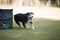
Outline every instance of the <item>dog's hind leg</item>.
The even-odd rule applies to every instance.
[[[26,27],[25,22],[22,22],[23,25],[25,29]]]
[[[20,26],[19,22],[15,21],[20,28],[21,28],[21,24]]]

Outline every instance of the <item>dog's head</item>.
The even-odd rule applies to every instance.
[[[31,12],[27,12],[29,13],[26,13],[28,20],[32,20],[33,16],[33,13]]]
[[[26,13],[28,21],[28,22],[32,22],[33,14],[32,12],[27,12],[29,13]]]

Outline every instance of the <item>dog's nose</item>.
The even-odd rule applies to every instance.
[[[33,16],[32,15],[32,17],[33,17]]]

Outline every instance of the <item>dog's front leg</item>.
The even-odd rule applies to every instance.
[[[32,22],[29,23],[31,24],[33,31],[35,28]]]

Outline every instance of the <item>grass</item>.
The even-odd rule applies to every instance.
[[[10,29],[0,30],[0,40],[60,40],[60,21],[49,20],[43,19],[34,19],[33,21],[35,28],[35,30],[32,30],[31,27],[24,29],[22,28],[21,30],[14,21],[13,25],[13,29]],[[28,25],[30,26],[29,23]]]

